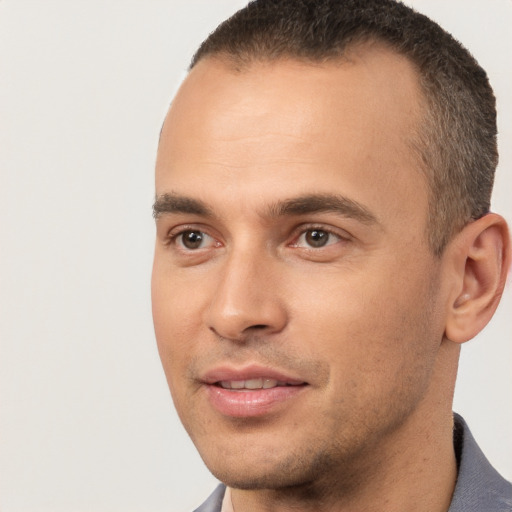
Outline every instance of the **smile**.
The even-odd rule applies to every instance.
[[[215,383],[224,389],[237,390],[248,390],[271,389],[271,388],[289,386],[300,385],[298,384],[293,384],[278,380],[269,378],[252,378],[254,379],[242,380],[230,380],[232,381],[225,380]]]
[[[199,377],[205,392],[205,396],[210,407],[223,416],[234,418],[244,418],[259,417],[284,411],[288,407],[295,403],[298,398],[311,386],[294,373],[256,364],[250,364],[236,368],[230,365],[224,365],[211,368]]]

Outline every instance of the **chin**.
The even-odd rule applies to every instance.
[[[216,478],[231,488],[246,490],[255,490],[268,489],[279,490],[308,486],[316,482],[325,479],[329,473],[334,461],[331,453],[314,452],[310,448],[298,453],[283,454],[269,453],[257,457],[248,450],[234,459],[222,456],[207,458],[203,458],[208,468]]]
[[[270,489],[275,490],[282,489],[304,485],[308,482],[296,475],[287,474],[280,471],[268,471],[253,467],[248,472],[244,473],[232,471],[212,471],[213,475],[219,480],[231,488],[245,490],[255,490]]]

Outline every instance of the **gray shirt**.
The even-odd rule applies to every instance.
[[[451,504],[448,512],[512,512],[512,484],[504,479],[491,465],[477,444],[463,418],[455,414],[454,444],[458,465],[458,476]],[[226,487],[221,483],[212,494],[195,512],[220,512]]]

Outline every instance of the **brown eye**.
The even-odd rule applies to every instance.
[[[317,248],[325,246],[329,241],[331,234],[326,231],[318,229],[312,229],[304,232],[304,242],[311,247]]]
[[[202,248],[205,243],[210,237],[204,233],[200,231],[194,230],[187,230],[179,235],[178,240],[184,248],[191,250]]]

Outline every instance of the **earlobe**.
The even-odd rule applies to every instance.
[[[466,226],[453,241],[456,250],[452,250],[454,282],[453,293],[450,301],[445,330],[445,336],[450,340],[457,343],[462,343],[471,339],[482,330],[492,317],[500,300],[504,288],[511,259],[511,247],[508,229],[506,222],[500,215],[490,213]]]

